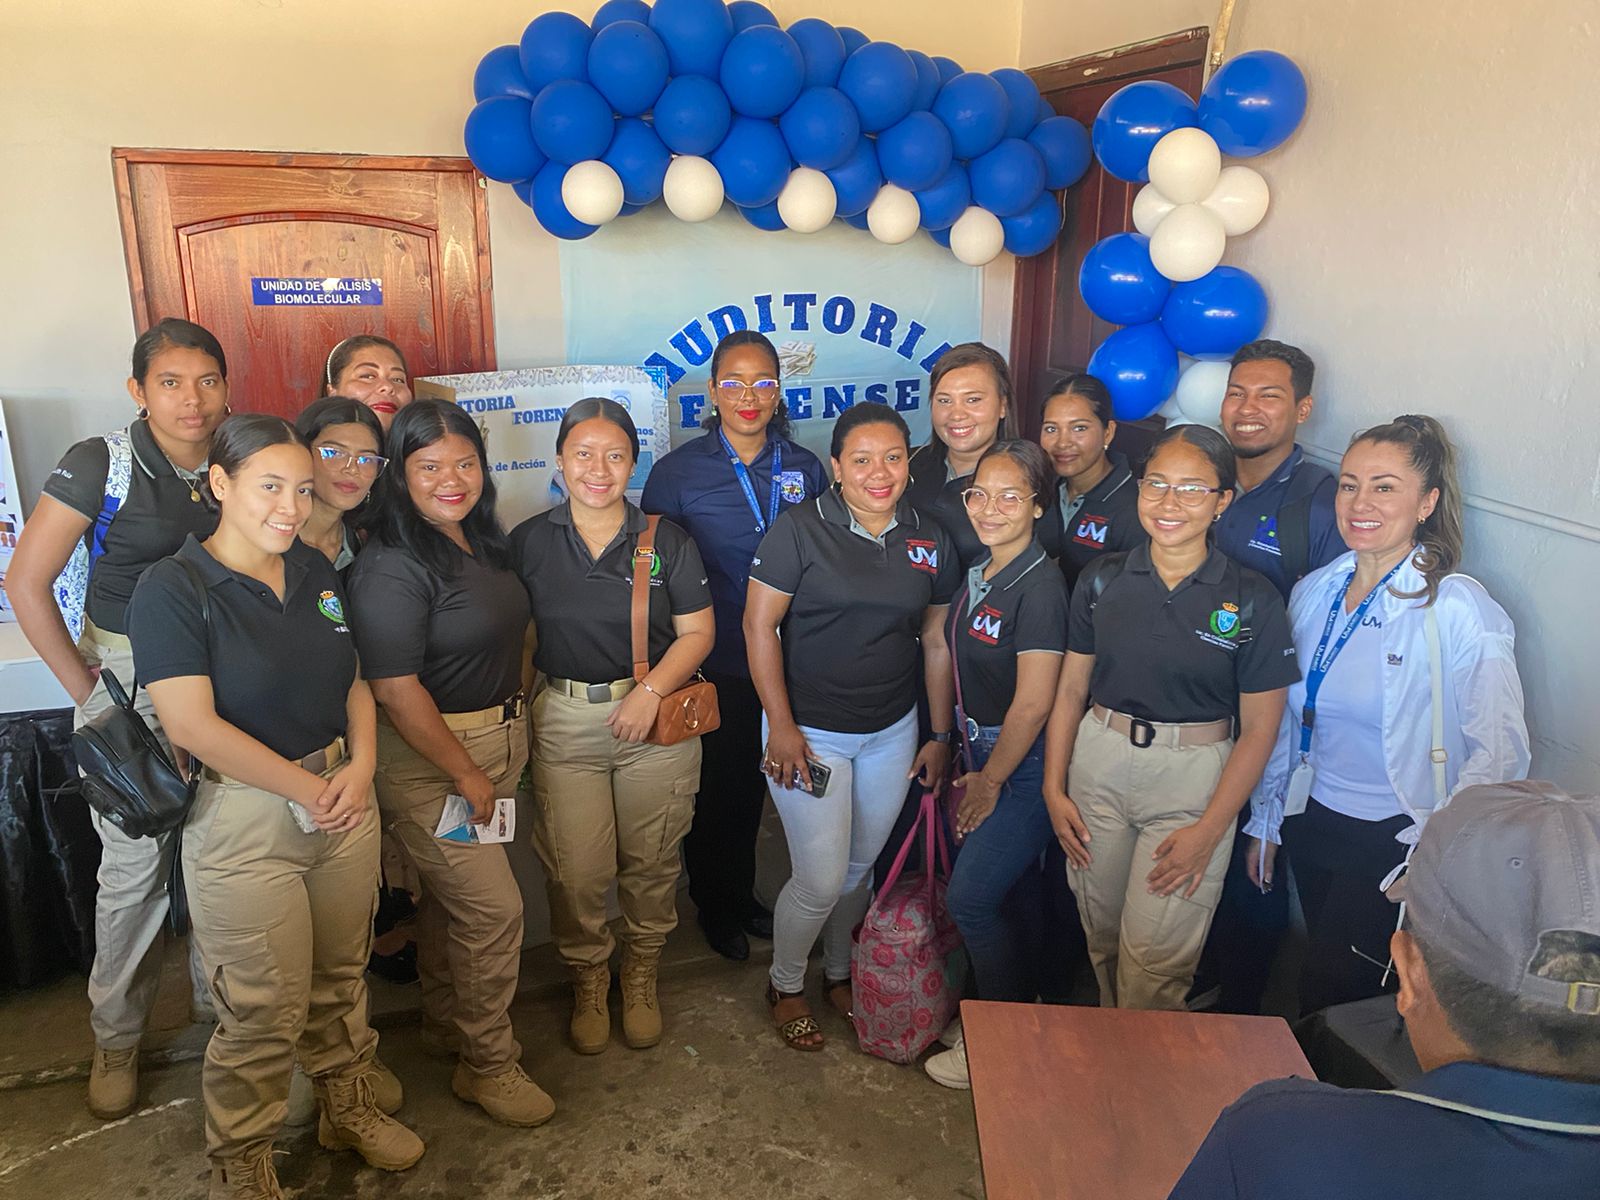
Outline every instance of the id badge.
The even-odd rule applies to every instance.
[[[1304,813],[1313,788],[1314,770],[1306,757],[1302,757],[1294,769],[1288,783],[1283,813],[1284,817],[1299,815]]]

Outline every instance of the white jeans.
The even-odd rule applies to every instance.
[[[778,991],[794,993],[803,990],[807,958],[820,933],[823,938],[825,977],[836,980],[850,977],[852,931],[864,916],[869,902],[869,877],[873,864],[888,838],[905,799],[909,772],[917,754],[917,716],[914,708],[891,726],[868,734],[851,734],[801,727],[812,754],[833,771],[826,794],[819,797],[800,789],[769,787],[787,838],[793,871],[774,906],[774,946],[771,982]],[[770,730],[763,715],[762,734],[764,744]]]

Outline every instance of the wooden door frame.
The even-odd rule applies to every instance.
[[[473,204],[483,350],[490,370],[497,361],[486,182],[467,157],[355,155],[334,153],[116,148],[111,151],[114,181],[136,330],[145,330],[156,320],[147,300],[143,268],[139,257],[138,234],[133,195],[132,168],[141,164],[393,171],[423,170],[438,173],[459,173],[474,177]],[[297,211],[275,214],[303,220],[325,214]]]
[[[1130,79],[1178,67],[1188,67],[1205,62],[1211,29],[1201,26],[1139,42],[1026,70],[1044,96],[1086,83],[1103,83],[1126,77]],[[1014,380],[1031,380],[1035,377],[1036,331],[1025,306],[1035,287],[1035,273],[1042,268],[1029,259],[1020,260],[1014,273],[1010,362]],[[1021,399],[1026,427],[1034,414],[1027,414],[1038,398],[1028,396]]]

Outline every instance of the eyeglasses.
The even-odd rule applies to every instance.
[[[1225,489],[1192,483],[1178,484],[1171,484],[1163,480],[1144,477],[1138,484],[1142,496],[1153,503],[1159,503],[1170,491],[1181,505],[1188,507],[1196,507],[1202,504],[1208,495],[1221,494]]]
[[[968,513],[979,514],[986,510],[992,498],[997,511],[1004,516],[1013,516],[1020,512],[1025,502],[1034,497],[1036,492],[1019,493],[1012,491],[992,493],[977,487],[971,487],[960,493]]]
[[[332,465],[336,470],[348,471],[353,468],[358,473],[376,475],[381,472],[389,460],[385,457],[374,454],[353,454],[340,447],[328,445],[315,446],[315,450],[321,462]]]
[[[720,394],[725,397],[735,397],[746,392],[753,392],[764,399],[776,395],[780,386],[776,379],[760,379],[751,383],[735,380],[726,380],[718,381],[716,386]]]

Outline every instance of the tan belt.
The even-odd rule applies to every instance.
[[[561,694],[593,704],[603,704],[619,700],[629,694],[638,685],[634,679],[628,678],[609,682],[589,683],[552,677],[546,679],[547,686]]]
[[[347,748],[346,739],[342,736],[335,739],[325,747],[305,756],[298,760],[298,765],[312,774],[322,775],[330,768],[343,762],[347,756]],[[229,777],[225,776],[206,765],[202,770],[202,778],[214,782],[236,782]]]
[[[463,732],[493,727],[521,718],[525,710],[525,697],[519,692],[502,704],[470,712],[440,714],[447,728],[454,732]]]
[[[1172,748],[1187,748],[1217,744],[1232,738],[1233,724],[1230,718],[1206,723],[1156,723],[1122,713],[1097,704],[1091,709],[1095,720],[1103,726],[1126,736],[1131,744],[1139,749],[1158,744]]]
[[[98,646],[108,649],[131,652],[131,641],[126,635],[100,629],[85,616],[83,626],[84,636]]]

